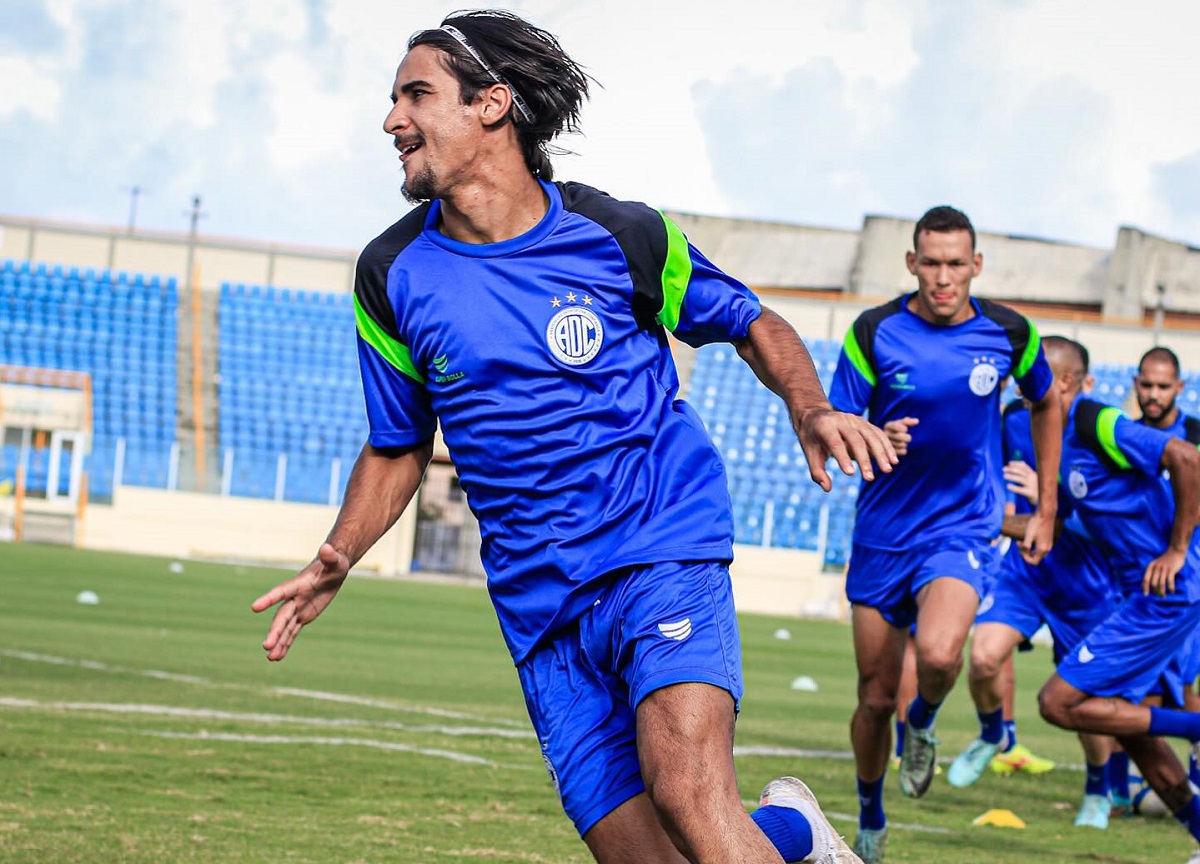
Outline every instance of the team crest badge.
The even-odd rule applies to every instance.
[[[975,395],[983,397],[993,392],[1000,379],[998,368],[986,358],[982,358],[982,362],[977,361],[969,377],[969,388]]]
[[[1088,492],[1088,486],[1083,472],[1078,468],[1072,468],[1068,477],[1068,487],[1073,497],[1077,499],[1081,499],[1085,498]]]
[[[604,334],[603,326],[598,316],[589,309],[579,306],[564,307],[552,317],[546,329],[547,344],[553,356],[561,362],[569,366],[584,366],[595,358],[603,344]]]

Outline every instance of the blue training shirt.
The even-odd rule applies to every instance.
[[[1034,324],[1022,315],[998,303],[970,297],[975,316],[951,327],[930,324],[907,308],[911,293],[862,313],[847,333],[832,384],[829,400],[840,410],[866,416],[876,426],[907,416],[919,418],[906,453],[892,471],[862,485],[858,499],[854,543],[888,551],[952,537],[975,537],[988,541],[998,533],[1003,515],[1004,492],[1000,467],[1000,382],[1012,373],[1024,393],[1037,401],[1047,392],[1053,377]]]
[[[723,465],[697,414],[676,396],[679,385],[665,330],[693,346],[744,338],[762,309],[753,292],[709,263],[668,218],[644,205],[619,201],[584,185],[542,183],[549,207],[538,225],[519,237],[495,244],[463,244],[439,233],[439,201],[419,206],[367,246],[358,263],[355,291],[360,360],[373,447],[408,447],[430,440],[439,421],[471,510],[479,520],[489,589],[507,645],[518,664],[545,635],[571,622],[593,603],[609,573],[631,565],[670,561],[731,561],[733,519]]]
[[[1172,435],[1133,421],[1120,410],[1086,398],[1077,398],[1070,408],[1061,461],[1065,491],[1088,532],[1106,554],[1121,592],[1126,596],[1141,593],[1144,573],[1150,562],[1168,550],[1176,505],[1170,483],[1161,473],[1162,455]],[[1200,552],[1194,535],[1183,569],[1176,578],[1176,591],[1190,602],[1200,599]]]
[[[1060,488],[1058,516],[1064,521],[1063,529],[1051,550],[1038,566],[1041,577],[1035,584],[1035,588],[1051,609],[1059,612],[1085,609],[1109,602],[1114,590],[1112,573],[1101,549],[1091,538],[1078,515],[1068,494]],[[1003,463],[1020,460],[1036,470],[1036,457],[1033,447],[1030,413],[1022,399],[1009,402],[1003,412]],[[1016,513],[1031,513],[1034,508],[1023,495],[1008,493],[1010,501],[1015,499]],[[1007,554],[1020,556],[1019,550],[1014,547]]]

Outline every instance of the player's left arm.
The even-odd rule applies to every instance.
[[[1168,549],[1148,565],[1143,580],[1143,594],[1155,593],[1160,596],[1175,592],[1175,578],[1183,567],[1197,522],[1197,513],[1200,506],[1200,453],[1195,446],[1182,439],[1172,438],[1163,450],[1161,466],[1168,471],[1175,502],[1175,510]]]
[[[825,467],[826,460],[833,457],[846,475],[853,475],[856,463],[867,481],[875,478],[873,463],[886,474],[897,461],[895,450],[884,432],[861,417],[834,410],[827,399],[818,377],[811,357],[797,333],[782,317],[764,306],[760,315],[750,324],[745,338],[733,341],[738,353],[753,370],[762,383],[782,398],[787,406],[793,427],[805,453],[812,479],[826,491],[831,489],[832,481]]]

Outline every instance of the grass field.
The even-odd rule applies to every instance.
[[[559,808],[528,726],[516,679],[485,594],[475,587],[352,578],[326,616],[305,632],[284,664],[268,664],[259,645],[268,621],[249,612],[249,601],[280,578],[280,571],[193,562],[174,573],[168,560],[3,543],[0,556],[0,863],[9,864],[236,862],[584,862],[591,860]],[[1117,819],[1106,833],[1071,826],[1084,779],[1079,770],[1065,767],[1041,777],[987,777],[967,791],[952,790],[940,777],[924,800],[905,800],[889,776],[887,805],[892,825],[889,862],[904,864],[1087,862],[1158,864],[1185,861],[1192,844],[1173,820]],[[743,621],[747,691],[738,733],[738,766],[743,796],[750,801],[766,779],[788,772],[807,779],[844,832],[853,836],[856,801],[846,728],[855,689],[849,629],[842,624],[746,616]],[[1050,669],[1047,650],[1018,658],[1020,736],[1036,751],[1068,764],[1082,761],[1075,741],[1037,719],[1033,694]],[[951,695],[939,721],[943,756],[951,757],[973,737],[974,721],[964,687]],[[1010,808],[1029,824],[1026,830],[971,826],[971,819],[992,807]],[[819,693],[793,691],[789,685],[800,674],[815,678]],[[98,606],[75,602],[84,589],[98,593]],[[775,639],[777,628],[789,629],[792,639]]]

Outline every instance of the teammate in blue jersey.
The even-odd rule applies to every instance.
[[[1155,792],[1198,841],[1200,837],[1200,804],[1174,751],[1161,736],[1179,737],[1192,742],[1200,741],[1200,715],[1182,710],[1138,704],[1156,688],[1169,704],[1182,705],[1182,682],[1174,662],[1180,646],[1200,627],[1200,541],[1195,536],[1200,493],[1200,454],[1194,446],[1158,430],[1131,421],[1120,410],[1082,397],[1077,390],[1064,394],[1065,428],[1062,458],[1065,496],[1089,536],[1111,565],[1123,602],[1064,658],[1038,696],[1044,719],[1069,730],[1116,736]]]
[[[1001,747],[1004,739],[1001,671],[1019,645],[1033,636],[1044,623],[1054,638],[1055,664],[1062,659],[1092,630],[1112,614],[1117,602],[1108,565],[1077,519],[1069,518],[1053,549],[1037,566],[1028,564],[1013,547],[1004,556],[998,577],[979,606],[971,647],[968,682],[980,721],[980,734],[952,764],[947,775],[951,786],[962,787],[975,783]],[[1027,410],[1009,405],[1004,412],[1005,476],[1011,489],[1019,493],[1013,512],[1031,513],[1037,499],[1036,475],[1024,460],[1034,458]],[[1075,825],[1106,829],[1110,810],[1107,767],[1111,738],[1080,733],[1087,766],[1084,797]],[[1087,356],[1061,337],[1043,337],[1043,348],[1056,374],[1055,383],[1061,395],[1090,390]],[[1066,504],[1059,513],[1070,518]]]
[[[312,564],[253,603],[258,612],[279,604],[263,646],[272,660],[283,659],[299,632],[329,605],[354,563],[399,517],[421,482],[439,422],[470,506],[479,521],[489,589],[550,774],[563,805],[595,858],[602,862],[857,862],[803,783],[791,777],[770,782],[752,818],[741,803],[732,758],[734,723],[742,689],[740,646],[727,566],[732,556],[731,507],[722,462],[696,414],[680,399],[667,333],[693,345],[729,340],[764,382],[784,398],[816,482],[828,489],[827,458],[870,479],[896,459],[884,435],[861,419],[831,410],[809,357],[794,330],[742,285],[710,264],[663,214],[574,183],[553,183],[546,147],[557,133],[575,127],[588,80],[552,35],[507,12],[468,12],[413,35],[396,76],[384,128],[401,156],[406,197],[424,202],[368,245],[358,263],[354,305],[370,434],[352,472],[338,520]]]
[[[935,770],[934,716],[961,670],[963,648],[985,580],[999,562],[992,543],[1002,525],[1004,496],[999,466],[1000,382],[1011,373],[1032,401],[1034,437],[1040,473],[1040,504],[1022,548],[1036,561],[1052,547],[1061,414],[1036,329],[1029,320],[1003,305],[970,297],[971,281],[983,268],[972,225],[966,215],[950,207],[935,207],[918,220],[906,264],[917,280],[917,291],[860,314],[847,335],[831,387],[830,402],[843,411],[866,414],[876,426],[907,430],[911,440],[894,471],[861,489],[845,590],[850,601],[858,675],[858,705],[850,725],[857,770],[861,814],[856,849],[866,861],[881,861],[887,834],[881,793],[888,762],[890,732],[908,627],[916,620],[918,692],[908,709],[899,773],[901,790],[912,798],[925,794]]]
[[[1133,381],[1133,388],[1141,414],[1138,422],[1200,446],[1200,418],[1187,415],[1178,407],[1178,399],[1184,388],[1178,356],[1169,347],[1157,346],[1143,354]],[[1200,710],[1200,696],[1191,688],[1200,674],[1200,633],[1181,650],[1178,660],[1184,680],[1189,683],[1184,695],[1187,709],[1195,711]],[[1189,755],[1188,773],[1192,784],[1200,788],[1200,762],[1194,749]],[[1128,798],[1127,768],[1123,787],[1126,791],[1124,797]]]

